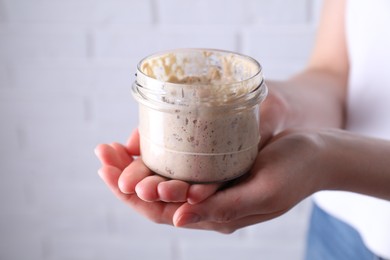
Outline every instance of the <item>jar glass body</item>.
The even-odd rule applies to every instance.
[[[259,106],[266,96],[267,90],[261,72],[261,67],[254,59],[234,53],[218,50],[184,49],[153,55],[140,62],[137,73],[137,79],[132,88],[134,96],[139,103],[139,126],[141,153],[142,159],[146,166],[156,173],[169,178],[200,183],[227,181],[238,177],[247,172],[254,162],[258,152],[258,144],[260,140],[259,125]]]

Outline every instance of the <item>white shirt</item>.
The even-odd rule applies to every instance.
[[[347,130],[370,136],[386,139],[390,139],[390,0],[349,0],[347,4],[346,24],[347,40],[350,62],[350,71],[347,113]],[[315,203],[327,212],[354,227],[361,235],[368,248],[378,256],[390,259],[390,202],[383,200],[348,192],[324,191],[314,195]]]

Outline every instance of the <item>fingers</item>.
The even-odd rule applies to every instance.
[[[126,201],[128,205],[139,213],[147,218],[152,221],[159,224],[166,224],[173,225],[172,219],[173,215],[178,208],[183,204],[181,203],[175,203],[153,202],[146,202],[142,200],[136,195],[128,195],[129,199]]]
[[[173,221],[175,226],[184,226],[193,223],[206,221],[210,222],[227,223],[246,216],[257,214],[259,203],[261,203],[261,199],[256,197],[256,192],[251,190],[256,187],[246,185],[246,186],[241,183],[233,187],[223,190],[217,192],[212,196],[200,203],[194,205],[188,204],[190,203],[185,204],[175,212]],[[248,196],[248,194],[253,194],[253,196]]]
[[[185,182],[177,180],[173,180],[167,181],[167,179],[160,176],[156,175],[146,167],[140,157],[133,161],[133,158],[126,152],[128,152],[122,144],[114,143],[110,145],[104,144],[99,145],[94,151],[103,164],[113,166],[119,169],[123,170],[123,172],[119,177],[118,183],[120,191],[125,194],[132,194],[136,192],[140,198],[145,201],[156,201],[160,200],[166,202],[184,202],[188,200],[192,204],[197,203],[205,199],[214,193],[219,186],[217,185],[201,185],[197,184],[190,188],[189,184]]]
[[[123,174],[119,178],[119,188],[122,193],[128,194],[137,193],[142,200],[149,201],[180,202],[187,201],[192,204],[198,203],[213,195],[220,185],[214,184],[201,185],[199,184],[191,185],[185,182],[176,180],[171,180],[155,175],[144,165],[140,159],[134,161],[132,155],[140,155],[140,151],[139,134],[138,129],[135,129],[129,138],[126,147],[118,143],[112,143],[111,145],[103,144],[99,145],[95,150],[96,155],[104,165],[110,165],[123,170]]]
[[[225,195],[223,195],[227,192],[218,192],[212,197],[202,203],[196,204],[195,205],[185,204],[176,212],[173,218],[174,225],[178,227],[185,226],[191,224],[205,221],[210,222],[228,222],[234,220],[238,217],[239,205],[239,201],[235,198],[229,198]],[[228,203],[230,206],[228,207]]]
[[[223,184],[221,183],[218,183],[214,184],[194,184],[189,187],[187,195],[187,202],[191,204],[195,204],[199,203],[203,201],[215,193]]]
[[[118,180],[121,174],[121,170],[115,167],[109,165],[105,165],[98,171],[99,175],[116,197],[131,207],[136,211],[147,218],[157,223],[173,225],[172,219],[174,212],[183,204],[174,203],[152,202],[146,202],[140,199],[137,195],[133,194],[126,194],[122,193],[118,186]]]
[[[265,121],[266,122],[262,122],[260,128],[260,136],[259,149],[263,148],[271,139],[273,136],[274,132],[274,128],[270,123]]]
[[[170,202],[185,202],[187,199],[187,193],[189,186],[189,184],[185,182],[176,180],[168,180],[162,176],[156,175],[148,168],[146,167],[141,158],[137,158],[125,169],[119,179],[118,185],[121,191],[126,194],[131,194],[136,193],[139,198],[147,202],[159,201]]]
[[[105,144],[99,144],[95,149],[95,153],[103,165],[108,165],[116,167],[120,169],[124,168],[123,167],[123,163],[119,157],[118,158],[117,152],[114,148],[109,145]]]
[[[286,88],[281,88],[277,82],[267,82],[268,89],[268,93],[267,97],[261,105],[260,108],[260,132],[261,138],[259,148],[261,148],[270,140],[272,136],[280,132],[281,130],[286,128],[286,124],[290,109],[289,108],[289,103],[287,102],[285,92],[281,90]]]
[[[136,185],[135,190],[139,198],[147,202],[159,201],[160,197],[158,191],[158,186],[159,184],[164,182],[166,179],[160,176],[156,175],[152,175],[144,178]]]
[[[133,160],[132,156],[130,156],[126,149],[122,144],[116,143],[112,143],[111,146],[116,152],[116,154],[118,158],[121,163],[121,168],[122,170],[133,161]]]
[[[121,170],[117,168],[110,165],[104,165],[98,172],[99,175],[105,183],[118,199],[125,201],[129,198],[129,195],[125,194],[121,192],[118,186],[118,180],[121,174]]]
[[[169,203],[182,202],[186,202],[189,189],[191,187],[189,183],[183,181],[177,180],[168,180],[161,176],[157,175],[153,175],[147,177],[142,180],[136,185],[135,190],[137,194],[142,200],[151,202],[154,201],[161,201]]]
[[[127,148],[130,154],[135,155],[140,155],[140,138],[138,129],[135,129],[130,136],[127,142]]]
[[[124,146],[118,143],[113,143],[110,145],[106,144],[102,144],[98,145],[95,149],[95,153],[96,155],[103,165],[110,165],[118,168],[122,170],[133,161],[133,158],[127,152]]]
[[[214,194],[222,184],[190,184],[186,182],[178,180],[165,180],[158,183],[157,191],[160,200],[166,202],[187,202],[191,204],[195,204],[200,202],[204,200]]]
[[[190,224],[182,227],[193,229],[209,230],[213,230],[221,233],[228,234],[232,233],[241,228],[256,224],[270,220],[284,214],[287,210],[285,211],[276,212],[268,214],[260,214],[247,216],[236,220],[225,223],[207,221]]]
[[[161,176],[157,175],[153,175],[145,178],[138,183],[135,188],[135,191],[139,197],[145,201],[152,201],[175,202],[188,202],[191,204],[195,204],[200,202],[206,199],[215,193],[222,184],[194,184],[192,185],[186,182],[178,180],[169,180]]]
[[[165,202],[186,202],[187,200],[187,195],[190,185],[189,183],[183,181],[175,180],[167,180],[169,181],[160,182],[157,188],[160,200],[164,201]]]
[[[131,194],[135,193],[135,188],[138,183],[147,177],[152,175],[153,174],[151,170],[145,166],[146,165],[142,162],[141,158],[137,158],[129,165],[125,168],[119,178],[118,182],[119,188],[121,192],[127,194]]]
[[[233,232],[238,229],[246,226],[262,222],[276,217],[284,213],[285,211],[268,214],[247,216],[227,222],[205,221],[199,221],[195,223],[189,223],[185,225],[179,225],[173,221],[175,221],[175,214],[190,204],[157,202],[146,202],[141,199],[135,194],[131,195],[122,193],[118,186],[118,181],[121,171],[115,167],[106,165],[102,167],[99,171],[100,176],[117,198],[123,201],[139,213],[154,222],[162,224],[166,224],[179,226],[183,226],[187,228],[210,230],[215,230],[215,231],[228,234]],[[189,219],[189,214],[181,217]]]

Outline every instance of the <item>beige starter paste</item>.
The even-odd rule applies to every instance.
[[[258,119],[258,105],[236,110],[226,105],[257,87],[259,82],[251,82],[246,84],[241,84],[234,88],[226,88],[227,84],[243,80],[235,75],[238,71],[233,71],[234,56],[223,57],[222,63],[218,66],[213,67],[208,64],[199,64],[199,67],[208,67],[207,71],[200,76],[189,75],[185,71],[186,62],[185,58],[180,59],[172,53],[157,59],[145,60],[140,67],[141,72],[150,77],[163,82],[176,83],[166,85],[163,90],[169,94],[160,101],[175,105],[171,110],[161,110],[150,107],[140,102],[139,114],[140,118],[141,154],[143,161],[152,171],[169,178],[193,182],[216,182],[230,180],[248,172],[258,153],[258,143],[260,139]],[[246,73],[252,73],[256,68],[249,63],[242,66]],[[186,107],[175,104],[177,97],[188,101]],[[209,53],[204,51],[204,57],[209,57]],[[200,106],[199,100],[203,100]],[[200,63],[204,62],[200,59]]]

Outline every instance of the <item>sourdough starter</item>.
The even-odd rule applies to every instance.
[[[257,156],[260,137],[259,132],[259,105],[266,95],[266,90],[261,74],[257,74],[261,69],[257,62],[247,57],[232,53],[212,50],[187,50],[175,51],[145,59],[139,65],[137,73],[137,80],[133,88],[133,94],[139,102],[139,127],[142,159],[147,166],[156,173],[169,178],[201,183],[208,182],[219,182],[233,179],[247,172]]]

